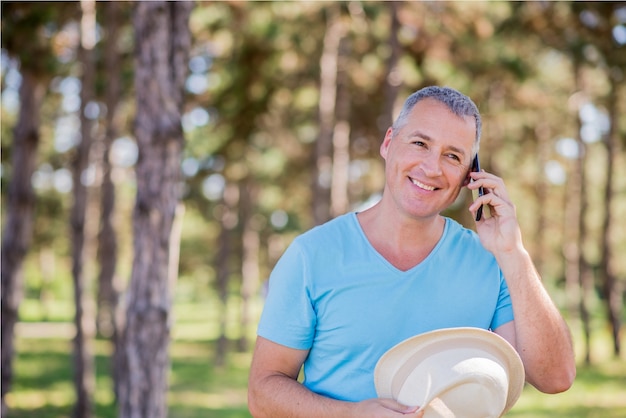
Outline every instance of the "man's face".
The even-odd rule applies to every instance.
[[[417,218],[427,218],[435,216],[454,202],[463,186],[467,183],[475,136],[475,121],[473,117],[460,117],[454,114],[443,104],[431,98],[420,101],[415,105],[407,119],[407,123],[395,132],[389,129],[379,151],[386,162],[386,192],[390,195],[398,209],[409,216]]]

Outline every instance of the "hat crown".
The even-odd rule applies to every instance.
[[[441,417],[445,407],[449,412],[445,416],[454,411],[463,411],[463,418],[474,418],[497,417],[505,406],[508,389],[508,373],[498,360],[485,351],[457,349],[448,351],[429,358],[414,369],[403,383],[398,393],[397,400],[406,405],[423,406],[425,410],[424,418],[435,417]]]
[[[518,398],[524,383],[524,370],[519,356],[508,342],[497,335],[485,330],[472,328],[456,328],[433,331],[410,338],[392,348],[380,358],[375,371],[375,381],[377,392],[380,397],[391,397],[406,405],[421,406],[425,412],[424,418],[447,417],[480,418],[499,417],[511,407]]]

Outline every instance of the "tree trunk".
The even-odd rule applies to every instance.
[[[351,103],[348,85],[349,81],[347,63],[350,53],[350,46],[342,28],[341,36],[338,53],[336,83],[336,121],[333,129],[332,140],[332,167],[330,213],[333,218],[349,211],[349,176],[350,154],[350,140],[351,128],[350,123]]]
[[[237,207],[239,202],[239,189],[235,183],[227,183],[224,190],[222,199],[223,209],[221,213],[220,224],[220,232],[218,240],[218,250],[216,257],[215,264],[217,268],[216,287],[221,306],[221,313],[219,321],[219,334],[217,342],[215,358],[215,365],[219,367],[225,365],[228,346],[227,332],[228,312],[228,296],[229,282],[231,274],[231,258],[233,255],[233,234],[238,223]]]
[[[260,226],[253,209],[256,205],[258,193],[258,188],[253,179],[248,177],[241,182],[240,201],[239,205],[240,209],[240,220],[242,227],[242,256],[241,271],[242,277],[241,292],[241,336],[238,343],[238,348],[240,352],[248,351],[249,347],[248,331],[252,323],[251,302],[252,297],[257,290],[260,277],[259,264],[260,240]]]
[[[330,185],[332,173],[332,140],[335,121],[335,115],[337,88],[337,82],[338,60],[340,43],[344,33],[344,28],[340,18],[340,12],[338,4],[328,7],[327,27],[323,42],[323,50],[320,62],[320,89],[319,112],[320,132],[315,144],[312,182],[312,198],[313,220],[316,225],[326,222],[330,217]]]
[[[586,180],[585,171],[585,144],[578,139],[579,155],[572,164],[568,177],[565,207],[565,214],[563,220],[563,252],[565,260],[565,270],[566,292],[571,316],[576,316],[580,318],[583,331],[585,350],[584,358],[587,365],[591,363],[591,330],[588,298],[593,290],[592,276],[584,255],[583,248],[586,237],[585,215],[587,205],[585,195],[585,184]]]
[[[575,263],[574,267],[578,270],[573,273],[577,276],[580,289],[579,310],[583,329],[585,349],[585,364],[591,364],[591,342],[592,338],[591,317],[589,306],[591,306],[590,299],[594,290],[593,275],[584,251],[585,244],[588,238],[586,219],[587,218],[588,204],[586,158],[587,152],[585,144],[581,137],[580,132],[582,124],[578,117],[578,133],[576,137],[579,153],[575,163],[574,172],[577,174],[570,181],[579,184],[574,186],[577,190],[577,200],[574,204],[578,205],[577,219],[573,220],[578,232],[576,243]]]
[[[587,334],[586,319],[581,282],[581,273],[579,264],[582,258],[581,249],[579,244],[581,209],[580,205],[581,199],[581,176],[580,168],[581,164],[577,164],[578,160],[569,164],[569,169],[566,187],[563,222],[563,244],[564,266],[566,296],[570,317],[575,318],[580,318],[586,336]]]
[[[386,63],[386,70],[387,74],[385,80],[385,96],[384,107],[380,122],[381,136],[384,137],[386,130],[393,124],[394,108],[402,81],[398,64],[400,56],[402,52],[401,46],[398,39],[398,32],[400,29],[400,23],[398,17],[398,10],[399,2],[395,1],[391,1],[386,4],[390,14],[391,23],[388,42],[391,50],[391,52]]]
[[[92,400],[95,387],[92,341],[95,336],[94,319],[86,289],[85,261],[91,258],[86,256],[91,237],[86,227],[88,204],[88,190],[85,180],[85,174],[89,166],[93,123],[86,116],[85,109],[95,95],[95,66],[93,52],[95,41],[95,1],[82,0],[81,5],[82,10],[81,29],[81,42],[79,56],[82,66],[81,104],[80,109],[81,133],[80,142],[76,149],[72,164],[73,174],[73,191],[74,201],[70,216],[72,244],[72,272],[74,291],[76,333],[73,344],[74,381],[76,394],[76,402],[73,413],[74,418],[88,418],[92,416],[93,410]]]
[[[619,113],[618,108],[619,86],[613,77],[609,76],[612,84],[610,91],[609,104],[609,109],[611,125],[609,132],[604,141],[607,156],[606,173],[606,183],[604,193],[605,201],[602,227],[600,273],[603,294],[607,310],[609,325],[612,331],[613,343],[613,352],[616,357],[620,357],[621,317],[623,303],[622,294],[617,278],[613,272],[611,263],[612,259],[611,233],[613,218],[612,206],[613,198],[613,176],[616,158],[619,154],[619,148],[618,117]]]
[[[349,187],[350,143],[350,98],[347,85],[347,78],[346,69],[341,68],[338,74],[337,92],[336,121],[333,131],[332,140],[332,158],[331,197],[330,206],[331,216],[335,217],[349,211],[349,195],[348,191]],[[340,62],[344,61],[347,54],[344,50],[345,40],[340,43]]]
[[[39,139],[40,110],[45,92],[45,85],[34,75],[25,69],[21,69],[22,80],[19,92],[20,98],[19,116],[14,132],[13,143],[11,149],[11,177],[8,188],[6,205],[4,209],[6,218],[2,239],[1,262],[1,372],[2,416],[6,413],[5,395],[11,388],[13,373],[12,362],[14,351],[14,328],[18,318],[18,310],[22,297],[22,264],[32,239],[35,194],[32,188],[31,179],[36,164]]]
[[[549,185],[546,177],[542,174],[546,165],[552,144],[550,140],[552,134],[548,123],[540,122],[535,129],[535,135],[537,142],[536,146],[537,164],[537,172],[540,173],[534,187],[534,193],[535,203],[539,209],[536,211],[537,215],[536,227],[535,227],[533,240],[535,244],[533,248],[533,252],[532,257],[536,267],[542,277],[546,277],[544,269],[545,257],[547,250],[545,242],[546,231],[548,230],[548,220],[546,210],[542,210],[541,206],[549,197]]]
[[[113,349],[113,353],[110,367],[112,376],[115,398],[119,399],[118,380],[119,338],[119,330],[117,322],[117,313],[119,298],[119,292],[116,273],[117,263],[117,236],[114,226],[114,218],[116,198],[114,186],[111,175],[110,149],[117,134],[116,112],[120,94],[120,59],[117,47],[120,15],[119,10],[121,5],[117,2],[109,2],[104,4],[106,25],[105,52],[104,58],[107,77],[107,88],[105,98],[107,111],[106,116],[106,128],[102,152],[102,175],[100,213],[100,229],[98,239],[98,260],[100,268],[98,280],[97,307],[97,316],[96,321],[98,334],[110,338]]]
[[[565,259],[565,271],[566,293],[570,311],[573,317],[577,312],[582,323],[585,349],[584,360],[586,364],[591,364],[591,329],[589,307],[589,298],[593,289],[593,280],[590,269],[585,257],[583,249],[586,238],[586,225],[585,221],[587,209],[586,184],[586,147],[580,136],[581,121],[578,117],[578,134],[576,138],[578,149],[577,158],[572,162],[568,175],[565,197],[565,211],[563,227],[563,252]],[[573,74],[577,83],[575,87],[580,88],[580,63],[575,62]]]
[[[171,274],[170,242],[173,224],[180,196],[180,167],[184,140],[181,122],[183,106],[183,91],[191,39],[188,22],[193,2],[155,2],[136,2],[133,17],[136,43],[135,56],[135,85],[137,102],[135,134],[139,150],[139,157],[136,167],[137,195],[133,215],[134,257],[128,299],[124,337],[124,361],[126,369],[120,385],[120,418],[165,418],[167,414],[167,390],[168,386],[170,327],[172,322],[171,305]]]

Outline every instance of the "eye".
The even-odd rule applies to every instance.
[[[418,146],[423,147],[427,146],[426,145],[425,142],[418,140],[416,141],[415,141],[412,143]]]
[[[456,162],[461,162],[461,157],[456,154],[447,154],[447,157],[451,159]]]

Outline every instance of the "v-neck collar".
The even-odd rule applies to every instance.
[[[398,275],[408,275],[423,268],[427,265],[434,255],[443,244],[443,243],[446,238],[449,227],[450,219],[444,217],[444,226],[442,234],[438,241],[431,251],[423,260],[407,270],[400,269],[393,264],[382,255],[373,245],[368,238],[363,228],[358,219],[358,212],[353,212],[352,217],[353,221],[358,232],[366,244],[370,252],[371,252],[384,264],[393,272]]]

